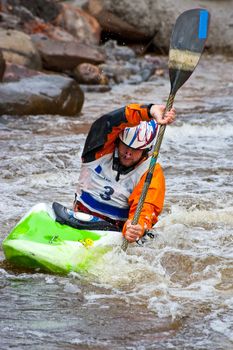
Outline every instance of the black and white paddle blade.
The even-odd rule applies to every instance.
[[[169,72],[171,84],[171,94],[175,95],[178,89],[182,86],[192,73],[197,65],[204,48],[208,33],[210,15],[206,9],[193,9],[186,11],[179,16],[175,24],[170,41],[169,60]]]

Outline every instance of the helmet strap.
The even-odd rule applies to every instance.
[[[130,167],[126,167],[121,164],[119,160],[118,153],[118,148],[116,147],[113,154],[113,162],[112,169],[116,171],[117,173],[116,177],[116,181],[119,181],[120,177],[120,175],[125,175],[129,173],[129,172],[133,170],[136,164]]]
[[[143,150],[143,152],[141,158],[134,164],[130,167],[123,166],[120,162],[119,160],[118,153],[118,146],[119,142],[120,141],[116,142],[116,146],[113,155],[113,162],[112,169],[116,171],[117,173],[116,177],[116,181],[119,181],[120,177],[120,175],[125,175],[132,171],[142,160],[143,159],[148,157],[148,154],[149,150],[147,149]]]
[[[148,158],[148,157],[150,150],[149,148],[145,149],[144,148],[142,155],[142,156],[139,161],[140,161],[144,158]]]

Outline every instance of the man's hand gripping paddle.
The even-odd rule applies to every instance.
[[[178,90],[191,75],[197,65],[204,48],[208,33],[209,21],[209,14],[207,10],[203,9],[193,9],[186,11],[179,16],[175,24],[170,41],[169,60],[169,72],[171,87],[164,114],[172,108],[175,96]],[[147,175],[132,223],[132,224],[136,225],[138,222],[152,177],[159,153],[163,137],[167,125],[160,125],[158,134],[151,158]],[[129,242],[124,237],[124,240],[121,248],[126,251]]]

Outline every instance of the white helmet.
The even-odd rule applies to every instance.
[[[134,127],[126,127],[119,135],[120,140],[126,145],[134,149],[150,149],[152,146],[154,142],[157,130],[157,124],[153,119],[148,122],[144,121],[143,121],[138,125]]]

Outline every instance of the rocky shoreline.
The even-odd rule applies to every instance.
[[[162,75],[166,73],[166,60],[161,56],[156,55],[152,52],[157,48],[161,52],[165,52],[169,49],[165,40],[163,45],[155,44],[156,38],[160,31],[156,28],[148,29],[144,16],[138,25],[126,20],[127,14],[133,5],[126,6],[126,1],[119,2],[117,7],[113,1],[107,0],[72,1],[38,0],[34,2],[27,0],[5,0],[0,2],[0,77],[1,81],[0,90],[0,114],[13,115],[44,114],[77,115],[82,109],[85,91],[105,92],[110,90],[113,85],[125,82],[135,84],[152,79],[156,79],[156,75]],[[142,15],[147,15],[149,3],[145,0],[135,11],[136,16],[141,5]],[[123,2],[125,5],[125,15],[121,15]],[[156,18],[155,23],[160,22]]]

